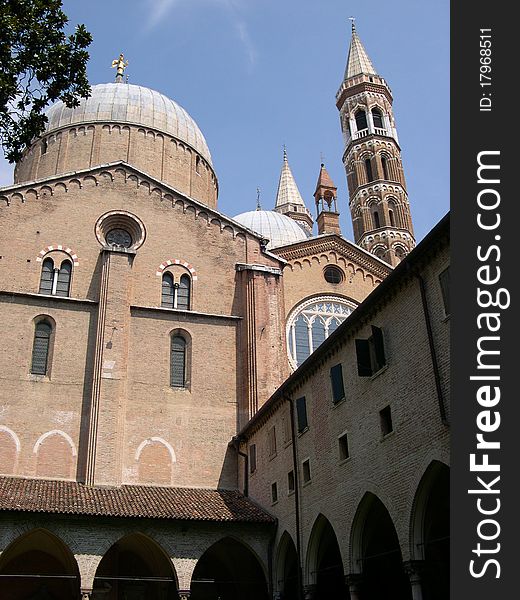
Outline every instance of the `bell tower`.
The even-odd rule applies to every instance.
[[[350,199],[349,203],[353,225],[355,242],[362,247],[393,266],[399,263],[415,245],[410,209],[401,158],[401,154],[392,107],[393,98],[389,87],[384,79],[378,75],[358,35],[352,19],[352,35],[344,78],[336,97],[345,145],[343,161],[346,172]]]

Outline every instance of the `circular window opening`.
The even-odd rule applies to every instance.
[[[130,234],[125,230],[120,228],[114,228],[109,231],[106,236],[106,241],[108,245],[113,246],[126,248],[130,248],[132,245],[132,238]]]
[[[343,271],[337,267],[331,266],[324,269],[324,277],[327,282],[333,284],[338,284],[342,282],[343,278]]]

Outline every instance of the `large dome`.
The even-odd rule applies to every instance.
[[[105,83],[91,86],[91,97],[82,100],[77,108],[67,108],[63,102],[59,101],[46,110],[48,120],[46,134],[74,124],[98,122],[110,122],[140,125],[165,133],[188,144],[212,166],[211,155],[205,139],[197,124],[185,110],[175,102],[157,91],[141,86],[122,83]]]
[[[295,221],[291,218],[283,214],[273,211],[255,210],[242,213],[234,217],[234,220],[270,240],[266,248],[274,248],[304,240],[312,236],[307,232]]]

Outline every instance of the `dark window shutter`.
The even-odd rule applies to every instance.
[[[368,128],[367,117],[366,112],[363,110],[358,110],[355,116],[357,130],[359,131]]]
[[[182,336],[173,336],[171,343],[171,386],[174,387],[181,388],[185,387],[186,354],[186,342]]]
[[[252,473],[256,470],[257,466],[256,453],[256,444],[252,444],[249,448],[249,459],[250,473]]]
[[[301,397],[296,400],[296,404],[298,427],[298,432],[300,433],[307,428],[308,424],[307,416],[306,403],[306,397]]]
[[[372,372],[370,357],[370,349],[368,340],[356,339],[355,341],[356,347],[357,363],[358,371],[358,375],[362,377],[371,376]]]
[[[339,402],[345,398],[344,381],[343,383],[342,364],[337,364],[331,368],[330,372],[332,384],[333,397],[333,401],[335,404]]]
[[[35,374],[44,375],[47,373],[50,339],[52,328],[50,324],[45,321],[41,321],[36,325],[35,332],[31,365],[31,373]]]
[[[381,369],[386,364],[386,360],[384,346],[383,334],[382,329],[372,325],[372,334],[374,345],[375,355],[377,363],[377,370]]]
[[[52,287],[54,272],[54,261],[50,258],[46,258],[43,262],[40,282],[39,293],[51,295],[52,291]]]
[[[450,270],[448,266],[439,276],[439,282],[440,282],[443,301],[446,316],[450,314]]]
[[[383,128],[383,124],[382,113],[377,109],[373,109],[372,112],[374,126],[381,129]]]
[[[62,262],[58,275],[56,289],[56,295],[60,296],[69,297],[72,266],[72,264],[67,260]]]
[[[177,308],[180,309],[189,310],[190,304],[190,285],[191,281],[189,275],[182,275],[180,278],[180,283],[179,287],[177,291]]]
[[[161,306],[168,308],[173,308],[174,304],[174,283],[172,274],[168,272],[163,275],[162,280],[162,287]]]

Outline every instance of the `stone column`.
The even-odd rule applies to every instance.
[[[345,576],[345,582],[349,590],[350,594],[350,600],[361,600],[362,596],[361,592],[361,588],[363,577],[362,573],[352,573]]]
[[[424,572],[425,565],[424,561],[413,560],[403,562],[403,567],[410,580],[412,595],[412,600],[423,600],[422,581],[422,575]]]

